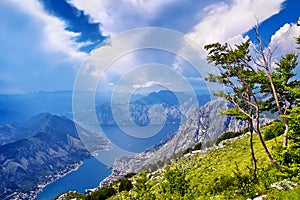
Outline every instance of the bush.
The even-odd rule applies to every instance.
[[[244,197],[248,198],[248,197],[252,198],[254,197],[256,192],[256,188],[254,187],[255,183],[255,182],[251,174],[250,173],[246,173],[244,174],[240,172],[238,168],[236,172],[234,172],[234,184],[238,195],[242,195]]]
[[[233,171],[233,176],[232,176],[225,174],[219,176],[215,178],[214,179],[209,188],[209,191],[211,195],[216,195],[225,194],[225,192],[228,196],[229,194],[233,195],[233,191],[235,195],[237,195],[242,196],[247,198],[250,197],[254,197],[256,192],[255,187],[254,188],[255,182],[251,174],[251,169],[249,173],[242,173],[236,165],[236,169],[237,170]]]
[[[226,190],[231,190],[231,188],[235,186],[233,184],[234,178],[228,175],[224,175],[224,174],[220,176],[215,178],[214,179],[212,183],[209,188],[209,193],[213,195],[214,194],[220,194],[224,192]]]
[[[269,125],[268,125],[264,127],[263,128],[264,136],[264,140],[270,140],[274,138],[283,134],[285,129],[285,127],[282,121],[279,121],[277,120],[275,121]]]
[[[123,177],[127,178],[130,178],[136,175],[136,173],[134,172],[132,172],[127,174]]]
[[[221,141],[228,139],[234,138],[239,136],[245,133],[245,131],[241,131],[237,132],[227,132],[223,133],[217,140],[216,143],[217,146]]]
[[[112,196],[118,192],[112,187],[110,186],[105,186],[103,187],[89,195],[88,195],[86,199],[89,200],[100,200],[104,199],[103,200],[108,198]]]
[[[184,152],[183,150],[183,154],[191,153],[193,149],[191,148],[187,148]]]
[[[185,172],[178,169],[169,169],[169,167],[164,175],[164,177],[167,182],[165,186],[165,189],[168,193],[173,194],[178,194],[178,195],[183,197],[187,191],[188,187],[188,183],[185,179]]]
[[[121,180],[120,178],[119,192],[126,191],[128,191],[133,188],[133,186],[131,182],[131,181],[126,178],[122,178]]]
[[[200,150],[202,147],[202,143],[201,142],[197,143],[194,147],[193,150]]]

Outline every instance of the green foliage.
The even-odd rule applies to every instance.
[[[223,46],[219,43],[210,44],[204,47],[208,52],[207,60],[219,69],[220,74],[209,74],[206,80],[217,83],[222,84],[232,89],[232,91],[226,93],[222,92],[215,93],[215,95],[220,96],[224,98],[234,104],[235,108],[228,110],[232,111],[234,116],[239,116],[245,118],[244,114],[249,111],[249,101],[254,94],[256,88],[253,79],[257,76],[256,72],[249,64],[251,58],[249,52],[249,48],[250,42],[248,39],[247,41],[235,46],[235,48],[230,47],[226,42]],[[247,112],[241,112],[242,110]]]
[[[293,53],[282,56],[279,62],[276,62],[277,67],[271,72],[271,75],[278,98],[279,104],[280,104],[281,112],[283,113],[287,111],[286,109],[290,108],[297,103],[297,99],[295,95],[287,88],[298,88],[300,83],[298,79],[294,79],[295,73],[294,71],[298,64],[297,61],[298,56]],[[271,89],[271,84],[266,75],[262,75],[257,80],[260,85],[260,92],[264,94],[270,98],[262,104],[264,106],[264,110],[268,110],[272,112],[278,112],[278,107],[276,104],[274,95]]]
[[[256,182],[253,178],[250,167],[249,169],[248,167],[249,173],[242,173],[236,164],[236,171],[234,171],[234,180],[233,182],[236,189],[237,187],[236,194],[237,194],[247,198],[248,197],[252,198],[255,196],[256,190],[255,186]]]
[[[257,194],[268,194],[273,191],[271,184],[286,177],[279,170],[268,164],[267,159],[259,142],[257,135],[254,135],[254,146],[257,150],[257,158],[259,163],[258,180],[252,179],[252,172],[249,166],[251,166],[251,160],[248,155],[249,150],[248,143],[249,138],[247,135],[231,142],[228,142],[224,148],[215,149],[207,153],[199,153],[199,155],[190,157],[182,157],[175,161],[170,165],[164,168],[164,170],[147,176],[145,172],[139,173],[133,177],[134,188],[129,193],[131,193],[130,199],[208,199],[212,198],[221,199],[245,199],[253,197]],[[127,193],[121,193],[121,196],[112,199],[125,199],[129,197]],[[267,142],[267,146],[277,146],[276,141],[274,139]]]
[[[201,142],[197,143],[194,147],[193,150],[201,150],[202,146],[202,143]]]
[[[177,168],[173,169],[168,168],[167,167],[166,172],[164,175],[166,182],[165,184],[162,184],[163,190],[164,191],[168,194],[177,194],[182,197],[187,193],[188,185],[187,181],[185,179],[185,173],[184,171]]]
[[[132,182],[126,178],[122,178],[120,179],[119,192],[125,191],[128,191],[133,188]]]
[[[108,198],[112,196],[118,192],[111,186],[105,186],[96,191],[90,194],[86,197],[86,200],[103,200]]]
[[[291,109],[289,111],[289,115],[284,115],[283,117],[288,120],[290,129],[289,132],[289,137],[295,145],[300,143],[300,89],[299,91],[300,86],[299,84],[298,88],[291,88],[287,87],[287,89],[295,95],[297,100],[297,104]]]
[[[209,188],[208,191],[211,195],[215,195],[220,194],[227,190],[232,190],[234,187],[234,177],[231,176],[226,174],[223,174],[219,176],[214,178],[212,183]]]
[[[240,133],[242,132],[226,132],[224,133],[217,139],[216,144],[217,145],[222,141],[227,139],[234,138],[242,134]]]
[[[242,173],[239,169],[237,165],[235,171],[233,171],[233,175],[222,175],[218,177],[215,178],[211,187],[210,188],[210,194],[216,195],[221,194],[241,196],[245,198],[253,198],[255,195],[257,191],[255,185],[257,184],[255,180],[254,180],[250,169],[249,168],[249,173]]]
[[[286,173],[287,177],[288,178],[292,179],[300,183],[300,101],[299,103],[300,95],[300,91],[299,89],[291,88],[286,88],[295,95],[298,100],[296,106],[289,110],[289,114],[288,115],[284,115],[283,117],[288,120],[289,125],[289,129],[288,136],[290,142],[288,148],[286,148],[278,147],[276,152],[278,153],[276,155],[278,160],[286,165],[286,169],[284,169],[288,172]]]
[[[282,135],[284,133],[285,127],[282,121],[277,120],[273,122],[269,125],[262,128],[262,131],[264,136],[264,140],[269,140],[277,137],[278,136]]]
[[[237,119],[243,120],[244,121],[248,119],[248,116],[243,113],[236,107],[232,108],[228,108],[227,110],[221,111],[220,110],[221,114],[222,114],[230,116],[234,116]]]
[[[62,199],[65,200],[71,200],[73,199],[82,200],[86,199],[86,195],[77,193],[78,192],[68,192],[67,195]],[[57,199],[60,195],[56,197],[53,199]]]
[[[149,178],[147,176],[145,171],[144,171],[142,172],[141,172],[135,182],[133,190],[133,199],[154,199],[154,196],[150,191],[151,186],[148,184]]]
[[[109,199],[166,199],[216,199],[245,199],[253,197],[257,194],[266,194],[276,198],[280,193],[270,186],[273,183],[285,179],[296,181],[297,173],[299,174],[299,168],[295,167],[293,171],[282,172],[269,163],[267,157],[264,152],[257,135],[255,133],[253,140],[254,147],[256,150],[256,156],[260,167],[257,172],[257,180],[252,179],[251,159],[248,154],[249,150],[248,144],[249,136],[246,135],[230,142],[227,142],[225,147],[212,150],[206,153],[204,152],[197,153],[196,156],[186,157],[180,157],[162,170],[151,173],[143,171],[127,178],[120,179],[117,183],[112,186],[104,187],[106,191],[109,195],[105,195],[105,199],[110,195]],[[275,147],[282,146],[279,141],[282,136],[278,138],[267,141],[267,145],[275,151]],[[102,187],[100,190],[86,196],[86,199],[103,199],[104,195],[96,194],[104,190]],[[125,183],[131,181],[133,188],[121,189]],[[119,187],[120,192],[116,193]],[[268,126],[272,126],[271,122]],[[285,196],[289,196],[288,192]],[[109,193],[110,189],[113,192]]]
[[[136,173],[134,172],[132,172],[127,174],[123,177],[127,178],[130,178],[136,175]]]
[[[202,143],[200,142],[198,143],[192,148],[188,148],[182,152],[182,155],[189,153],[192,153],[193,150],[201,150],[202,146]]]
[[[281,191],[275,190],[271,192],[273,193],[269,193],[267,197],[266,196],[266,200],[299,200],[300,198],[300,188],[299,186],[294,189],[285,191]]]
[[[182,152],[184,153],[183,154],[191,153],[193,149],[192,148],[188,148]]]
[[[241,131],[233,132],[226,132],[224,133],[217,139],[216,144],[217,145],[222,141],[228,139],[234,138],[244,134],[247,132],[248,132],[248,128],[245,129]]]

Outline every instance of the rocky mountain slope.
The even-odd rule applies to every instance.
[[[17,141],[18,140],[23,139],[30,136],[34,133],[32,133],[29,128],[23,126],[16,123],[12,123],[14,124],[8,124],[0,125],[0,146]]]
[[[43,185],[52,181],[60,176],[76,167],[83,159],[89,157],[90,153],[86,149],[80,140],[74,122],[68,119],[49,114],[39,114],[27,122],[23,127],[26,131],[31,133],[31,136],[19,140],[11,143],[0,146],[0,199],[30,199],[35,196],[39,188],[42,188]],[[107,141],[102,138],[96,138],[98,141],[98,149],[103,149],[107,148]],[[84,131],[88,133],[86,130],[79,128],[79,131]],[[13,129],[17,130],[18,128]]]
[[[224,116],[220,115],[219,110],[223,110],[227,108],[227,104],[222,99],[217,99],[209,102],[195,111],[194,111],[192,116],[188,119],[185,122],[173,136],[159,146],[148,150],[148,151],[130,156],[124,156],[117,159],[114,164],[111,176],[101,182],[105,185],[109,183],[113,180],[133,171],[137,171],[148,165],[170,158],[175,154],[194,146],[200,142],[204,143],[217,138],[223,133],[229,131],[238,131],[246,128],[246,123],[238,120],[232,117]],[[263,123],[271,122],[271,119],[263,118]]]
[[[122,103],[118,104],[111,105],[111,103],[105,102],[107,103],[100,104],[96,107],[96,111],[98,120],[101,125],[128,125],[132,123],[142,126],[146,126],[150,124],[177,124],[182,123],[186,119],[188,115],[184,106],[191,107],[191,105],[186,102],[180,105],[177,98],[173,92],[168,90],[162,90],[157,92],[153,92],[145,96],[141,96],[140,98],[135,98],[127,104]],[[202,106],[210,100],[210,95],[199,90],[196,94],[199,106]],[[190,95],[189,93],[180,92],[175,94],[180,96],[184,99],[188,100]],[[121,120],[117,122],[113,119],[117,117]],[[127,107],[129,108],[129,113],[125,112]]]

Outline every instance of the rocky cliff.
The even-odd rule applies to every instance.
[[[209,102],[197,110],[193,112],[192,116],[188,119],[185,122],[173,136],[159,146],[148,150],[148,151],[130,156],[124,156],[117,159],[113,167],[113,175],[102,182],[105,183],[109,183],[108,180],[112,180],[118,178],[123,175],[133,171],[137,171],[151,164],[170,158],[175,154],[183,151],[191,147],[200,142],[204,143],[210,140],[216,139],[223,133],[229,131],[238,131],[246,128],[247,124],[243,121],[237,120],[233,117],[224,116],[219,113],[220,110],[225,110],[228,106],[226,102],[220,99],[216,99]],[[263,124],[272,120],[271,119],[262,119]]]

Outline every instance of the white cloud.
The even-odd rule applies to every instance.
[[[43,40],[42,44],[45,51],[49,51],[62,53],[66,55],[71,59],[79,60],[81,61],[88,55],[85,53],[78,50],[83,46],[87,45],[89,43],[81,43],[75,42],[76,38],[80,36],[80,33],[77,33],[66,30],[67,26],[65,22],[58,18],[50,15],[46,12],[40,2],[33,0],[20,1],[16,0],[7,1],[13,4],[27,14],[32,17],[40,23],[43,36]]]
[[[101,33],[104,35],[110,36],[123,31],[134,28],[149,26],[149,22],[157,17],[157,13],[163,8],[167,5],[178,0],[163,0],[165,1],[157,0],[117,0],[113,1],[107,0],[91,0],[87,1],[77,0],[68,0],[68,2],[80,10],[83,10],[86,15],[90,16],[90,19],[94,22],[101,23],[100,28]]]
[[[245,39],[241,35],[251,29],[256,23],[257,18],[261,22],[279,12],[282,4],[286,0],[274,0],[271,2],[263,0],[246,0],[214,1],[210,1],[210,3],[197,2],[197,6],[193,1],[180,2],[179,0],[165,0],[167,1],[155,0],[150,1],[144,0],[119,0],[115,1],[103,0],[92,0],[88,1],[76,0],[68,0],[69,3],[89,16],[92,21],[100,23],[100,27],[102,34],[112,36],[123,31],[129,30],[133,28],[157,25],[152,21],[161,21],[157,24],[160,26],[165,23],[170,22],[170,18],[175,18],[178,23],[170,27],[175,30],[179,30],[183,23],[191,25],[185,30],[189,30],[187,36],[194,40],[200,47],[213,42],[225,42],[229,41],[233,44],[238,43]],[[203,59],[207,58],[204,49],[199,53]],[[181,72],[180,66],[175,63],[174,67]],[[173,8],[182,4],[183,10]],[[188,10],[195,14],[188,15]],[[180,14],[175,11],[181,11]],[[180,19],[185,16],[184,20]],[[203,6],[198,6],[198,4]]]
[[[2,0],[0,3],[0,17],[1,21],[0,32],[0,69],[1,73],[0,78],[0,93],[30,92],[40,90],[54,90],[71,89],[73,85],[76,76],[76,72],[82,61],[88,55],[78,50],[82,46],[88,43],[77,43],[76,38],[80,34],[65,30],[67,24],[61,20],[48,14],[44,9],[39,1],[31,0],[22,1],[12,0]]]
[[[197,82],[204,81],[204,78],[202,77],[188,77],[188,80]]]
[[[143,84],[135,84],[134,83],[133,88],[137,89],[142,88],[147,88],[151,87],[155,85],[159,85],[160,83],[152,81],[149,81]]]
[[[286,23],[272,35],[270,43],[270,45],[269,45],[271,49],[276,49],[275,53],[275,57],[276,55],[278,59],[280,56],[285,54],[288,53],[293,52],[296,50],[296,46],[297,47],[295,38],[299,36],[300,34],[300,28],[295,24],[290,24]]]
[[[235,0],[230,4],[222,2],[215,4],[209,6],[204,9],[207,13],[207,16],[202,19],[193,29],[187,36],[194,40],[202,47],[207,44],[218,42],[224,43],[222,42],[232,41],[239,42],[243,40],[241,34],[245,33],[251,29],[256,23],[257,18],[261,22],[265,20],[273,15],[278,13],[284,0],[275,0],[270,3],[269,1],[261,0]],[[204,50],[200,53],[203,58],[207,55],[206,54]]]
[[[206,53],[202,47],[206,44],[214,42],[229,42],[233,45],[241,42],[246,39],[242,35],[251,29],[256,23],[257,19],[262,22],[276,13],[280,12],[281,6],[284,0],[274,0],[271,2],[263,0],[235,0],[221,1],[213,0],[206,4],[189,0],[183,2],[179,0],[172,0],[162,1],[154,0],[150,1],[136,0],[118,0],[114,1],[104,0],[92,0],[88,1],[78,0],[68,0],[69,3],[89,16],[91,21],[100,23],[100,31],[105,34],[114,37],[119,33],[134,28],[152,26],[167,27],[179,31],[184,30],[184,34],[195,41],[196,46],[201,47],[200,56],[203,59],[199,66],[192,66],[200,69],[201,75],[206,75],[207,71]],[[117,62],[113,63],[110,67],[108,72],[122,74],[127,73],[136,66],[147,62],[147,59],[141,54],[134,54],[129,57],[117,58]],[[165,63],[162,59],[158,62],[172,67],[174,71],[186,77],[189,77],[189,67],[180,58],[176,58],[169,63]],[[146,39],[151,40],[151,37],[142,37],[130,35],[123,43],[128,47],[134,47],[138,43]],[[182,47],[182,52],[188,52],[181,54],[199,58],[198,52],[192,55],[188,51],[192,48],[188,45]],[[142,77],[149,81],[155,80],[147,74]],[[98,77],[103,71],[103,69],[94,74]],[[188,25],[185,29],[181,29],[183,23]],[[137,83],[136,87],[142,87],[144,84]],[[177,22],[169,26],[165,24],[171,23],[173,21]],[[106,76],[108,82],[112,76]],[[102,46],[101,49],[110,48]],[[122,46],[116,49],[124,48]],[[184,9],[180,8],[181,4]]]

